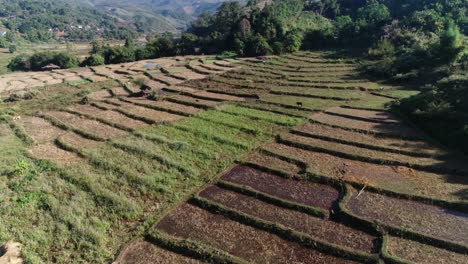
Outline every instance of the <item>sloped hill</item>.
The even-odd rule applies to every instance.
[[[120,0],[115,1],[105,0],[75,0],[79,3],[92,6],[120,18],[133,21],[136,27],[139,31],[148,32],[178,31],[184,28],[197,16],[205,12],[213,12],[219,7],[221,3],[227,0],[138,0],[132,0],[128,1]]]

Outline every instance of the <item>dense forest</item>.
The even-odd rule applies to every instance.
[[[303,49],[327,49],[334,48],[363,55],[362,71],[368,77],[420,87],[422,93],[402,102],[394,108],[404,113],[415,122],[429,130],[440,139],[452,145],[468,151],[468,74],[468,54],[467,43],[468,21],[466,0],[362,0],[356,1],[334,0],[291,0],[271,1],[249,0],[245,6],[237,2],[225,2],[214,14],[204,13],[193,22],[187,31],[177,38],[170,34],[164,34],[149,38],[146,46],[140,47],[135,45],[131,37],[127,38],[126,45],[122,47],[104,46],[95,41],[91,55],[80,65],[89,66],[112,63],[118,63],[158,57],[201,53],[210,54],[227,54],[241,56],[253,56],[288,53]],[[52,62],[62,67],[78,66],[79,61],[66,54],[41,54],[33,57],[18,56],[10,64],[11,70],[37,70],[47,63]]]
[[[70,40],[91,40],[98,37],[116,39],[123,39],[129,36],[136,36],[135,32],[119,25],[116,19],[108,15],[93,8],[91,8],[68,4],[67,1],[41,0],[42,1],[32,0],[17,1],[11,0],[0,0],[0,27],[2,24],[9,34],[0,41],[16,42],[21,38],[31,42],[46,42],[57,38],[61,38],[65,37]]]

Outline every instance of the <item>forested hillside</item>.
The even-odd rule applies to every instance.
[[[169,1],[159,0],[155,1],[149,0],[132,0],[128,1],[120,0],[115,1],[109,0],[74,0],[78,3],[94,7],[120,19],[124,19],[130,22],[139,32],[146,33],[175,32],[179,32],[185,30],[192,20],[202,13],[208,12],[213,13],[225,0],[173,0]]]
[[[61,38],[65,37],[71,40],[88,40],[96,37],[115,38],[124,38],[129,34],[129,30],[118,24],[116,19],[108,15],[93,8],[69,4],[67,1],[61,1],[45,0],[41,1],[29,0],[22,1],[8,0],[0,0],[0,20],[7,32],[11,32],[7,35],[9,41],[12,43],[15,37],[20,37],[32,42],[45,41],[49,41],[55,38]]]

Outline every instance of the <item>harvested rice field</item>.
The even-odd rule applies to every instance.
[[[392,104],[420,91],[370,81],[359,73],[358,58],[340,58],[332,52],[301,52],[278,57],[238,59],[205,56],[164,58],[123,64],[47,72],[0,75],[0,246],[11,240],[22,244],[21,256],[25,263],[360,263],[468,263],[468,200],[467,189],[468,158],[439,144],[392,109]]]

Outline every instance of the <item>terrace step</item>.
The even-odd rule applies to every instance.
[[[375,193],[364,191],[359,192],[352,188],[348,188],[351,192],[346,204],[346,208],[350,210],[354,214],[370,221],[377,221],[389,226],[402,230],[407,230],[440,240],[447,241],[447,248],[452,244],[460,244],[460,248],[464,248],[465,254],[468,249],[468,238],[466,235],[468,232],[468,214],[417,202],[389,197]]]
[[[171,235],[184,239],[189,239],[201,242],[222,250],[251,262],[258,263],[354,263],[355,262],[337,258],[319,252],[292,242],[285,240],[265,231],[261,231],[250,226],[245,225],[218,214],[214,214],[189,204],[183,204],[174,210],[160,222],[155,228]]]
[[[124,249],[114,263],[123,264],[164,264],[169,263],[192,264],[196,264],[207,263],[202,261],[196,260],[176,253],[160,247],[146,241],[138,241],[131,244]]]
[[[308,164],[307,173],[314,176],[329,178],[331,180],[341,180],[365,186],[377,188],[387,191],[412,196],[428,198],[424,200],[440,200],[461,202],[465,199],[461,195],[466,187],[463,183],[464,181],[464,175],[443,174],[438,174],[415,170],[410,168],[397,166],[392,166],[381,164],[374,164],[350,159],[342,158],[329,154],[305,150],[281,144],[273,143],[262,148],[262,149],[286,159],[297,160]]]
[[[446,151],[432,145],[425,141],[419,140],[410,140],[391,138],[380,137],[372,134],[361,133],[322,125],[315,123],[305,123],[302,127],[292,130],[292,133],[305,137],[309,137],[340,143],[371,149],[403,154],[418,157],[442,157],[450,155]]]
[[[232,169],[221,177],[221,180],[233,183],[235,184],[247,186],[261,192],[278,197],[279,198],[314,207],[320,208],[328,211],[332,208],[334,203],[339,199],[339,191],[327,185],[324,185],[299,181],[290,179],[287,179],[246,166],[240,165]]]
[[[359,160],[371,163],[386,164],[397,166],[404,166],[421,170],[435,172],[463,173],[468,171],[465,160],[446,160],[427,157],[418,157],[401,154],[370,149],[363,147],[359,147],[348,144],[337,143],[332,141],[327,141],[319,139],[290,134],[285,135],[281,135],[279,141],[284,144],[313,151],[322,152],[346,158]]]
[[[396,138],[417,139],[421,139],[423,136],[417,131],[409,127],[402,124],[383,124],[372,122],[368,122],[360,120],[357,120],[340,116],[332,115],[321,112],[323,113],[318,113],[311,116],[311,121],[321,124],[330,126],[340,128],[357,131],[357,132],[370,133]]]
[[[276,206],[276,205],[258,200],[253,197],[248,196],[221,188],[216,186],[211,186],[202,191],[199,195],[202,197],[232,209],[272,223],[276,223],[311,236],[311,237],[322,241],[327,241],[324,243],[334,243],[351,249],[373,254],[377,249],[373,247],[377,237],[370,235],[335,222],[314,217],[304,213]]]

